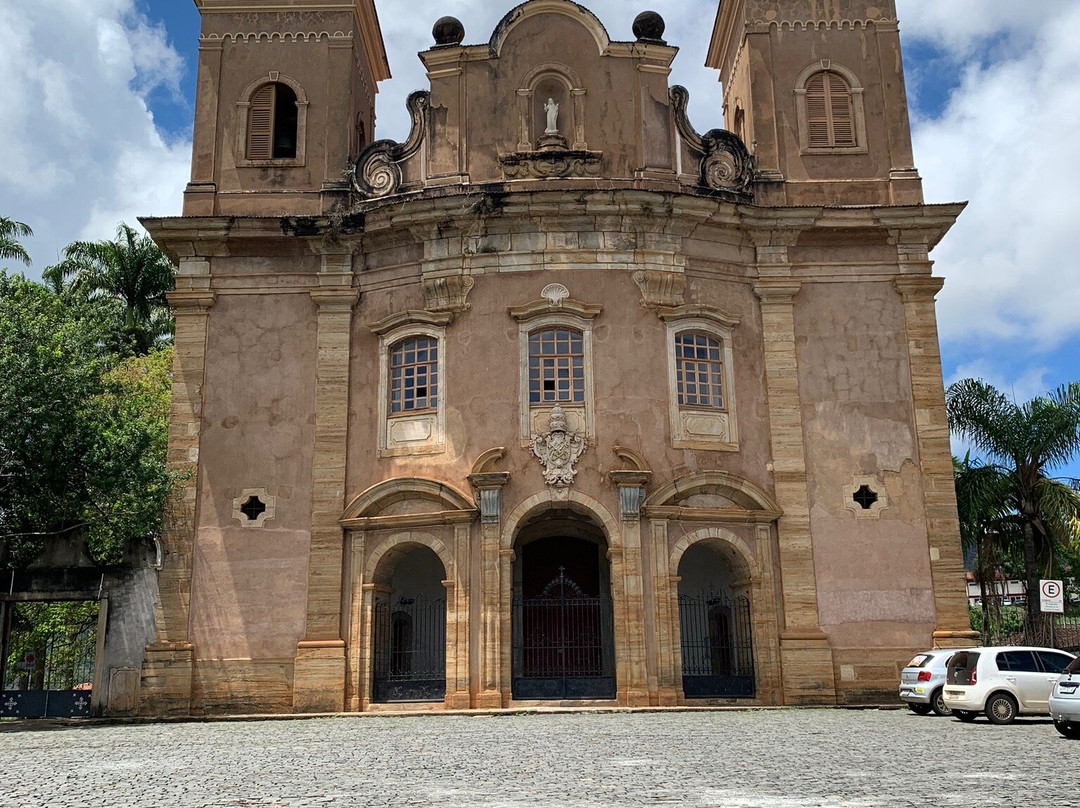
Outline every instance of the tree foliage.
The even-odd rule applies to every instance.
[[[28,265],[32,263],[29,255],[19,240],[33,235],[32,229],[27,225],[9,218],[0,216],[0,260],[15,260]]]
[[[968,379],[953,384],[946,395],[950,428],[985,456],[988,464],[973,467],[971,463],[957,481],[962,530],[971,536],[992,526],[999,547],[1007,548],[1010,541],[1019,542],[1029,597],[1027,605],[1029,621],[1038,641],[1043,641],[1037,594],[1041,575],[1053,573],[1053,562],[1080,550],[1080,493],[1071,485],[1050,476],[1052,470],[1070,462],[1080,451],[1080,383],[1070,384],[1020,405],[983,381]]]
[[[115,353],[141,356],[171,341],[172,320],[166,296],[174,287],[174,267],[153,241],[122,222],[114,240],[74,242],[65,249],[63,261],[43,272],[46,283],[62,297],[105,304],[113,310],[114,324],[109,346]]]
[[[21,566],[35,558],[48,540],[72,536],[84,538],[91,555],[99,564],[118,561],[131,543],[158,535],[170,480],[165,464],[171,349],[121,360],[109,353],[110,332],[96,305],[74,306],[42,285],[0,272],[0,440],[0,566]]]

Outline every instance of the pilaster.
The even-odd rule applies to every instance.
[[[928,547],[936,614],[935,647],[960,647],[977,645],[978,633],[971,631],[964,580],[963,554],[960,540],[949,429],[945,406],[945,395],[938,337],[935,298],[944,284],[941,279],[924,275],[901,277],[895,284],[904,304],[913,399],[927,530]],[[909,255],[917,252],[908,247],[902,252]]]
[[[626,606],[624,629],[626,637],[627,662],[626,669],[628,679],[625,694],[625,703],[632,707],[651,705],[646,658],[646,640],[645,636],[646,616],[641,531],[641,506],[645,497],[645,486],[652,477],[651,471],[611,471],[610,478],[618,486],[620,506],[620,523],[622,535],[624,585],[623,589]]]
[[[481,513],[481,553],[480,608],[480,676],[479,691],[474,704],[476,708],[497,709],[502,707],[504,697],[501,672],[502,649],[501,630],[501,610],[504,599],[500,549],[502,528],[501,521],[501,491],[511,478],[508,472],[479,472],[471,474],[469,480],[476,491]]]
[[[210,288],[210,262],[201,258],[184,258],[181,263],[177,290],[168,295],[175,315],[174,353],[171,412],[167,455],[169,468],[178,478],[167,505],[163,543],[162,567],[158,579],[158,599],[155,605],[155,640],[146,648],[140,692],[140,712],[153,715],[185,715],[190,713],[194,654],[189,633],[190,601],[195,535],[197,524],[197,499],[208,315],[217,298]]]
[[[798,363],[795,340],[794,301],[802,282],[787,276],[787,251],[782,244],[759,248],[759,263],[767,267],[769,277],[758,282],[754,290],[761,302],[767,394],[776,499],[783,513],[777,524],[784,616],[780,642],[784,697],[788,704],[835,703],[835,684],[831,647],[819,624],[815,567],[814,562]]]
[[[349,370],[352,311],[358,300],[358,291],[352,287],[352,255],[347,253],[323,255],[323,269],[319,276],[320,287],[310,293],[318,309],[314,455],[306,637],[298,646],[294,669],[293,707],[295,712],[340,712],[344,706],[346,645],[341,635],[342,576],[344,536],[339,520],[344,509]]]

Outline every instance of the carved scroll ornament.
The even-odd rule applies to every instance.
[[[411,127],[409,136],[405,143],[383,140],[372,143],[359,155],[353,173],[353,181],[356,191],[366,198],[382,198],[396,194],[400,189],[402,181],[401,163],[416,154],[423,143],[427,129],[430,100],[430,93],[418,90],[409,96],[406,105],[411,115]]]
[[[707,190],[740,194],[746,194],[754,177],[753,159],[742,140],[732,132],[721,129],[714,129],[702,136],[697,133],[688,119],[689,91],[685,88],[677,85],[671,87],[669,93],[679,134],[692,150],[700,154],[699,179],[700,185]]]

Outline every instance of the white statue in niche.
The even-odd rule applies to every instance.
[[[549,97],[544,107],[547,115],[547,126],[545,134],[550,135],[559,133],[558,124],[558,117],[560,106],[553,98]]]

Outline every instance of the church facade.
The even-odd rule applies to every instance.
[[[702,135],[689,123],[690,94],[668,82],[676,52],[654,12],[619,21],[628,38],[614,40],[596,15],[569,0],[532,0],[510,10],[484,44],[467,45],[460,21],[439,19],[423,60],[431,86],[407,98],[412,128],[404,143],[373,139],[375,92],[390,72],[373,2],[195,0],[203,16],[192,176],[181,217],[143,222],[178,265],[171,462],[179,476],[158,581],[155,641],[146,649],[138,701],[143,714],[504,708],[544,704],[835,704],[893,699],[899,668],[920,648],[970,644],[934,302],[941,285],[929,257],[963,207],[925,204],[913,160],[894,0],[728,0],[719,5],[707,61],[723,82],[723,121]]]

